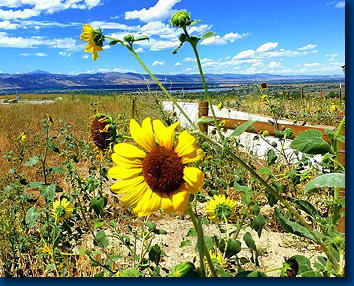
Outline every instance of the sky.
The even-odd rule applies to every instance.
[[[195,56],[189,43],[185,43],[175,55],[171,53],[179,44],[178,37],[183,30],[171,26],[169,22],[172,14],[179,10],[185,10],[191,13],[193,19],[202,21],[188,29],[190,35],[200,36],[209,31],[216,33],[214,37],[202,40],[198,44],[198,51],[204,73],[223,74],[227,73],[242,74],[268,73],[283,75],[343,75],[341,66],[345,64],[345,1],[317,0],[192,0],[0,0],[0,73],[23,73],[39,70],[60,74],[72,74],[104,72],[127,72],[146,73],[128,50],[120,44],[109,46],[108,41],[104,42],[104,50],[100,52],[97,61],[92,61],[92,53],[84,53],[86,43],[80,40],[80,36],[83,24],[88,24],[95,28],[100,27],[105,35],[121,39],[129,33],[135,36],[149,36],[149,41],[134,42],[134,49],[153,74],[193,74],[198,72]]]

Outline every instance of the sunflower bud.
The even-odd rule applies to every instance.
[[[193,263],[189,262],[184,262],[182,263],[177,265],[173,267],[172,271],[169,276],[170,277],[199,277],[199,275]]]
[[[191,14],[183,10],[176,12],[171,18],[171,22],[170,20],[171,25],[180,28],[182,28],[186,26],[190,25],[191,21]]]
[[[124,39],[125,41],[129,43],[133,43],[134,41],[134,36],[130,34],[129,34],[125,36]]]

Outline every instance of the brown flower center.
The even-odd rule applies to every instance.
[[[184,166],[177,154],[173,151],[162,146],[155,148],[144,157],[142,169],[143,175],[145,180],[149,186],[153,191],[167,193],[167,194],[176,190],[183,181],[183,172]]]
[[[112,133],[105,131],[103,131],[108,123],[109,122],[104,121],[105,117],[101,115],[92,120],[90,130],[90,138],[94,143],[100,150],[107,150],[111,142],[110,138],[112,137]]]

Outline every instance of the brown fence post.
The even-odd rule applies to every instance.
[[[131,118],[134,119],[135,109],[135,97],[132,97],[131,112]]]
[[[322,84],[320,87],[320,95],[321,101],[323,101],[323,97],[322,88]]]
[[[200,118],[204,116],[208,116],[209,106],[207,101],[202,101],[204,102],[198,102],[198,118]],[[206,124],[202,124],[198,126],[202,132],[207,133],[208,127]]]
[[[303,99],[303,88],[305,87],[301,86],[301,99]]]

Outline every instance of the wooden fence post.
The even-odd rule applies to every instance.
[[[204,116],[208,116],[209,106],[209,105],[207,101],[202,101],[204,102],[198,102],[198,118],[200,118]],[[208,129],[208,126],[206,124],[203,124],[199,125],[199,127],[202,132],[207,133]]]
[[[303,99],[303,86],[301,86],[301,99]]]
[[[132,97],[131,112],[131,118],[134,119],[135,109],[135,97]]]
[[[323,101],[323,97],[322,88],[322,84],[320,87],[320,95],[321,101]]]

